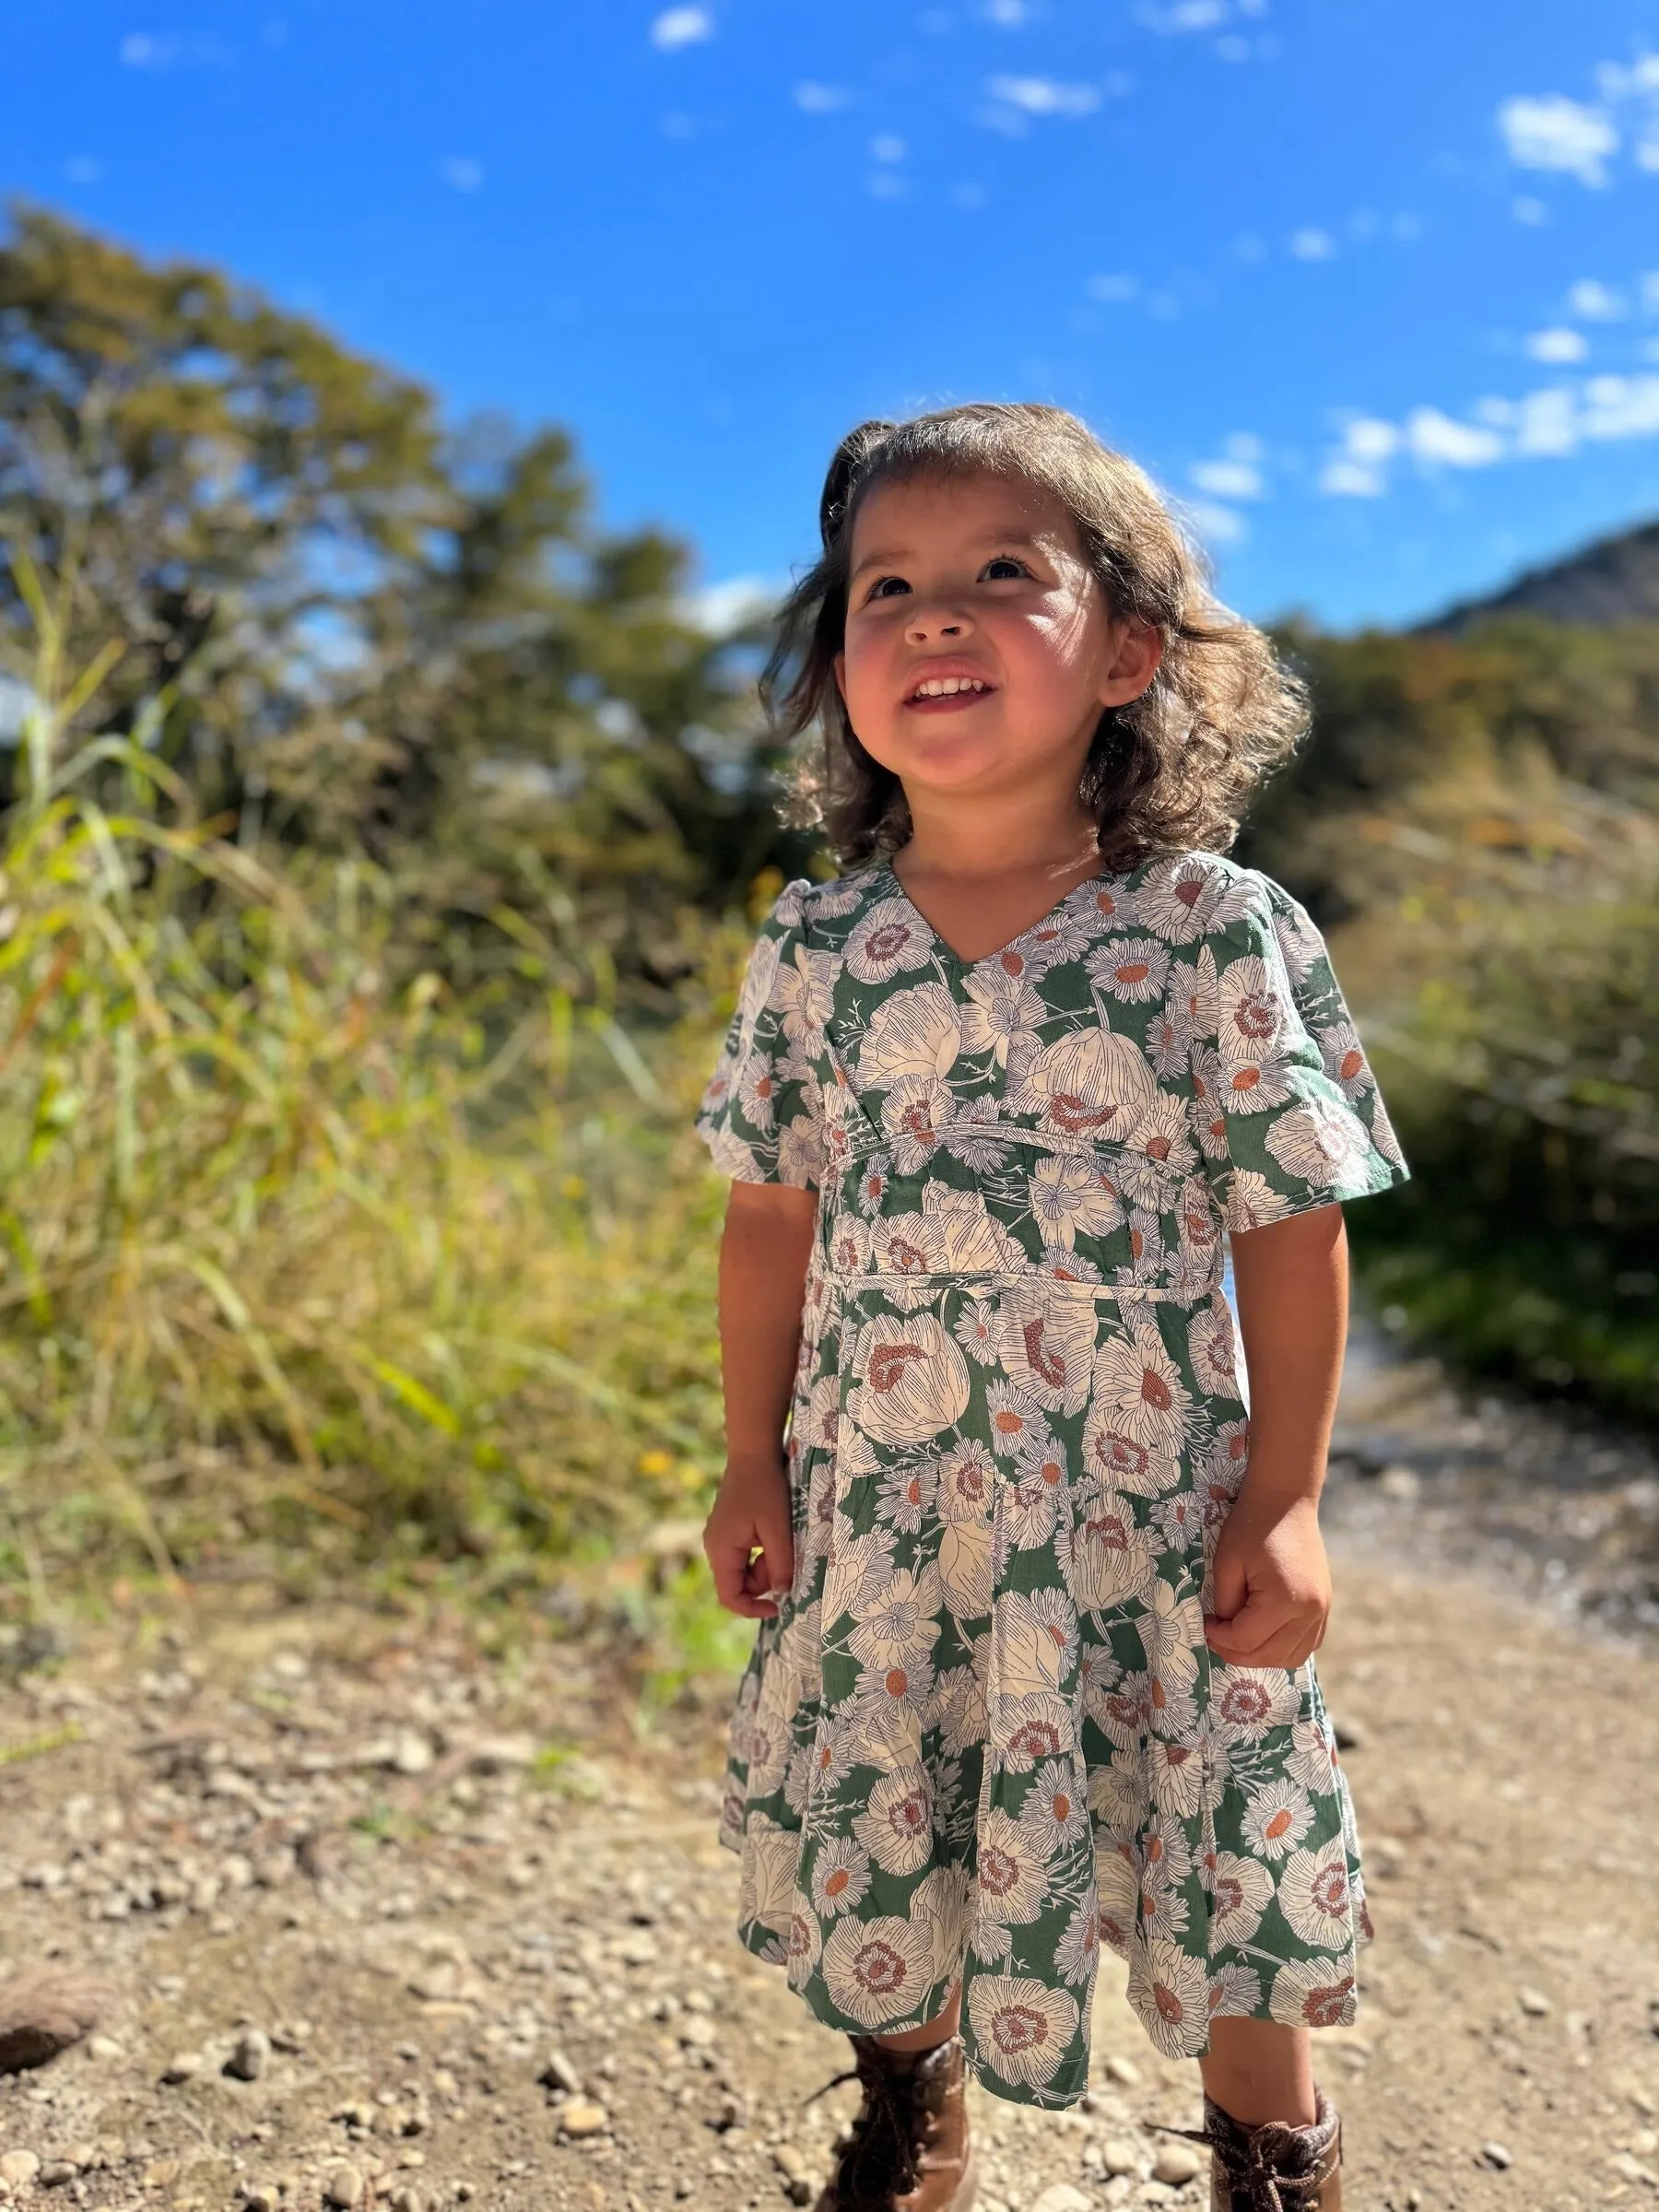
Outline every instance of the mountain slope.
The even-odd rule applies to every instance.
[[[1559,561],[1524,572],[1512,584],[1493,595],[1455,605],[1420,628],[1425,634],[1457,634],[1493,618],[1514,614],[1536,615],[1567,624],[1601,628],[1659,619],[1659,521],[1623,534],[1598,540]]]

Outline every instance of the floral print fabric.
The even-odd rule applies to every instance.
[[[787,1450],[797,1550],[793,1593],[759,1633],[735,1706],[721,1838],[742,1855],[742,1939],[786,1972],[818,2018],[851,2032],[897,2031],[933,2018],[960,1975],[969,2063],[988,2089],[1018,2101],[1065,2106],[1087,2087],[1090,1996],[1100,1940],[1128,1957],[1131,2001],[1160,2051],[1201,2054],[1216,2016],[1328,2025],[1351,2020],[1363,1905],[1355,1825],[1313,1671],[1229,1666],[1208,1652],[1202,1625],[1206,1562],[1247,1464],[1248,1429],[1221,1281],[1224,1234],[1398,1184],[1407,1173],[1317,929],[1277,884],[1217,855],[1191,854],[1088,880],[1000,952],[965,963],[934,934],[885,864],[826,884],[789,883],[761,928],[697,1126],[731,1176],[818,1192]]]

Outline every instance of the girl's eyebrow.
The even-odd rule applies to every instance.
[[[1044,540],[1021,527],[977,533],[980,545],[1017,546],[1031,551],[1044,551]],[[899,567],[914,557],[911,547],[889,547],[877,549],[866,554],[850,572],[849,582],[853,581],[872,567]]]

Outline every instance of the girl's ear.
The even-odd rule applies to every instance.
[[[1102,705],[1113,707],[1123,705],[1141,697],[1152,684],[1163,658],[1164,643],[1161,632],[1156,625],[1135,621],[1112,626],[1117,632],[1115,651],[1103,677],[1099,694]]]

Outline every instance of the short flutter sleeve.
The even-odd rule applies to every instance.
[[[1298,902],[1277,884],[1255,871],[1243,871],[1229,884],[1195,951],[1192,1051],[1194,1129],[1227,1228],[1243,1231],[1337,1201],[1376,1194],[1406,1182],[1408,1171],[1319,930]]]
[[[694,1122],[717,1168],[737,1182],[779,1183],[815,1190],[820,1182],[822,1158],[822,1100],[811,1050],[815,1013],[813,968],[806,945],[804,903],[813,888],[807,878],[788,882],[758,932],[723,1048],[705,1088]]]

